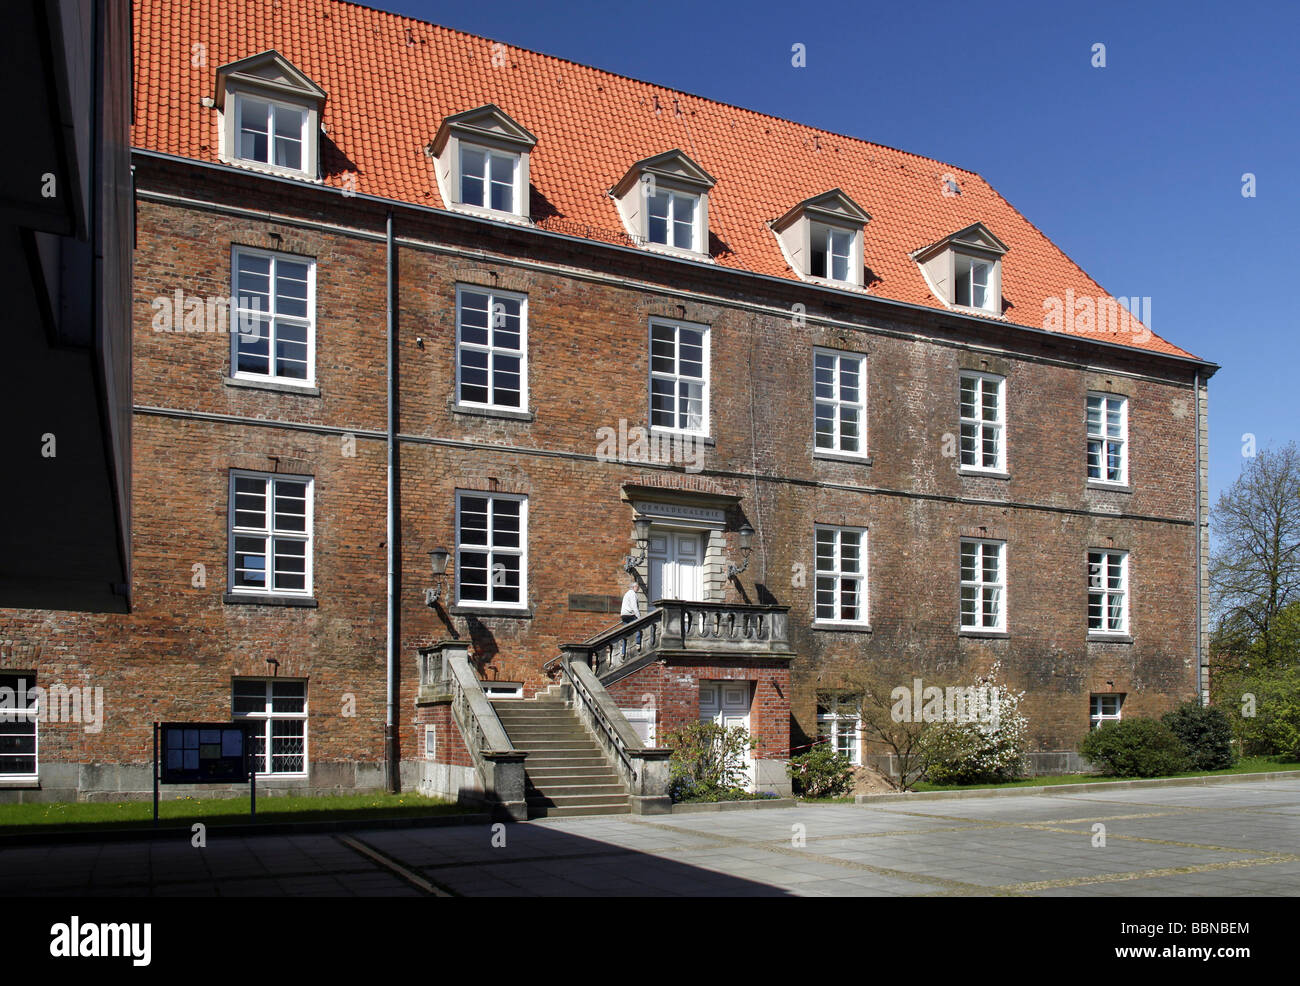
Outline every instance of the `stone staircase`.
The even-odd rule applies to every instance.
[[[525,752],[526,797],[529,818],[630,813],[630,800],[627,790],[575,713],[559,696],[557,688],[553,686],[532,699],[494,699],[492,705],[514,747]]]

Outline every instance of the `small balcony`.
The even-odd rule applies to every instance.
[[[679,657],[756,658],[788,659],[793,656],[788,639],[788,606],[658,600],[648,614],[635,621],[613,627],[580,644],[567,645],[566,650],[584,658],[603,682],[618,680],[654,659]]]

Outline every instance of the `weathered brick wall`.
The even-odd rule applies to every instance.
[[[701,681],[741,680],[754,682],[750,715],[750,733],[757,743],[754,754],[757,758],[778,759],[787,756],[789,731],[789,670],[783,663],[774,661],[756,662],[744,668],[716,662],[675,660],[668,664],[656,661],[608,687],[608,691],[622,709],[653,709],[656,713],[657,740],[662,744],[665,733],[699,721]]]
[[[1195,693],[1194,450],[1190,373],[1146,355],[1015,333],[995,325],[981,332],[930,313],[864,309],[802,289],[536,236],[441,217],[399,215],[398,236],[441,244],[438,250],[400,246],[399,286],[401,669],[400,740],[404,759],[421,756],[415,651],[457,631],[470,637],[487,676],[545,686],[541,668],[565,642],[590,636],[616,617],[567,608],[570,594],[617,595],[633,517],[621,486],[663,472],[647,465],[597,462],[598,429],[647,424],[647,318],[659,314],[711,326],[712,393],[704,478],[743,498],[728,516],[728,557],[739,559],[734,530],[745,519],[757,530],[752,563],[726,598],[788,605],[795,660],[775,702],[789,701],[793,736],[775,730],[764,742],[783,749],[815,731],[814,695],[848,665],[878,663],[905,684],[918,675],[967,681],[998,658],[1011,686],[1025,689],[1036,749],[1072,749],[1086,729],[1090,691],[1127,691],[1126,716],[1159,711]],[[138,413],[134,441],[135,611],[127,616],[0,611],[0,639],[42,649],[38,658],[0,649],[0,666],[106,687],[109,719],[98,736],[52,724],[41,732],[42,762],[147,762],[152,719],[229,717],[231,676],[266,674],[273,656],[282,675],[309,678],[309,756],[323,771],[379,767],[383,758],[385,641],[384,216],[373,204],[236,177],[196,176],[144,161],[139,187],[304,217],[305,225],[141,200],[136,264],[135,401],[140,406],[231,417],[236,421]],[[154,333],[154,296],[229,294],[232,242],[317,257],[317,397],[229,386],[229,335]],[[228,471],[234,467],[307,473],[315,477],[315,609],[225,604]],[[431,547],[454,548],[455,489],[515,491],[529,495],[528,618],[450,614],[423,605]],[[454,413],[454,301],[457,282],[515,290],[529,295],[529,422]],[[810,384],[814,344],[867,353],[868,464],[814,459]],[[813,524],[850,524],[868,527],[870,633],[812,629]],[[962,476],[943,452],[944,436],[957,432],[957,372],[966,367],[1007,375],[1007,480]],[[966,534],[1007,539],[1009,639],[977,640],[958,636],[958,538]],[[1090,388],[1129,394],[1132,493],[1089,491],[1084,478],[1084,396]],[[1110,545],[1131,552],[1133,643],[1087,642],[1085,551]],[[315,220],[361,229],[368,238],[310,227]],[[806,325],[785,316],[795,302],[807,306]],[[206,587],[193,586],[195,564],[206,566]],[[356,716],[342,715],[347,694],[356,697]]]

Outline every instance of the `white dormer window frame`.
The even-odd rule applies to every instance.
[[[647,242],[655,245],[697,253],[703,252],[700,248],[700,195],[660,186],[647,181],[642,183],[645,193]],[[678,240],[684,226],[687,242],[683,243]],[[658,207],[662,201],[663,211],[661,216]],[[662,221],[662,240],[658,226]],[[685,211],[690,218],[682,219]]]
[[[858,289],[864,288],[864,228],[871,216],[838,188],[798,203],[779,219],[770,224],[787,262],[802,280],[813,283]]]
[[[1002,257],[1009,249],[984,224],[978,222],[912,254],[933,294],[948,307],[954,310],[1000,315],[1002,311]]]
[[[320,87],[273,49],[218,68],[215,104],[218,114],[218,156],[223,162],[251,170],[282,176],[319,181],[321,117],[326,95]],[[253,153],[246,136],[263,134],[263,145]],[[286,153],[296,144],[297,164],[285,163]]]
[[[683,151],[676,149],[636,162],[610,192],[628,235],[636,245],[647,250],[699,260],[708,260],[708,210],[709,194],[716,181]]]
[[[530,154],[537,138],[492,103],[444,118],[430,149],[435,166],[435,176],[443,201],[452,210],[482,217],[521,223],[530,223]],[[504,201],[504,191],[509,188],[509,202]]]
[[[809,246],[809,276],[819,278],[828,282],[859,285],[862,278],[853,278],[853,272],[861,270],[861,230],[853,230],[822,222],[812,222],[808,224]]]
[[[521,207],[523,191],[519,186],[521,154],[486,145],[460,141],[458,149],[458,204],[464,207],[522,217]],[[509,188],[509,202],[496,205],[498,189]],[[504,180],[498,167],[501,162],[509,169],[509,178]],[[481,157],[482,170],[475,166],[473,160]],[[477,195],[466,194],[477,186]]]

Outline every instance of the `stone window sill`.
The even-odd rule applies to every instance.
[[[1134,638],[1128,634],[1102,634],[1090,632],[1087,636],[1087,643],[1112,644],[1123,644],[1128,645],[1134,643]]]
[[[481,607],[458,604],[451,608],[450,615],[457,616],[468,616],[521,619],[530,619],[534,618],[534,612],[531,608],[525,609],[520,609],[505,607]]]
[[[1123,494],[1133,494],[1133,487],[1129,485],[1108,483],[1092,480],[1087,480],[1087,490],[1094,491],[1109,492]]]
[[[982,470],[965,467],[959,467],[958,472],[962,477],[982,478],[1005,481],[1011,478],[1009,473],[989,470]]]
[[[232,604],[278,606],[315,608],[319,605],[315,597],[304,596],[287,596],[268,594],[246,593],[228,593],[223,594],[223,603]]]
[[[536,414],[530,411],[519,411],[502,408],[480,407],[455,404],[450,407],[452,415],[483,418],[492,418],[530,422],[535,420]]]
[[[872,633],[872,626],[868,624],[821,622],[815,622],[811,624],[811,629],[815,631],[843,632],[852,633]]]
[[[851,463],[870,467],[873,463],[873,456],[862,456],[839,452],[833,452],[814,449],[813,459]]]
[[[978,639],[1010,639],[1011,634],[1006,631],[978,629],[979,628],[963,628],[959,629],[959,636]]]
[[[224,385],[229,387],[255,389],[313,397],[321,397],[321,392],[319,387],[307,385],[299,385],[271,380],[260,380],[230,377],[224,377]]]

